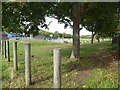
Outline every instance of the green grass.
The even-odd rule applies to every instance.
[[[83,43],[91,43],[91,38],[80,38],[80,42]],[[100,40],[101,42],[106,41],[110,41],[110,39],[109,38],[105,38],[104,40],[100,38]],[[95,38],[93,41],[94,42],[98,42]]]
[[[22,88],[26,87],[25,84],[25,78],[24,80],[25,73],[24,75],[25,72],[24,67],[25,69],[24,62],[24,48],[25,48],[23,43],[26,42],[30,42],[32,46],[31,53],[31,57],[32,83],[31,88],[53,88],[53,48],[56,47],[71,46],[71,44],[62,44],[45,41],[39,40],[23,40],[21,44],[20,42],[18,45],[18,63],[19,69],[16,73],[13,69],[13,65],[12,42],[13,42],[12,40],[10,46],[11,56],[11,62],[7,62],[6,59],[3,59],[2,62],[2,69],[3,87]],[[108,52],[108,51],[111,52],[113,51],[110,42],[104,42],[100,43],[91,45],[83,45],[82,44],[80,53],[81,55],[81,59],[79,60],[75,60],[69,59],[71,52],[71,48],[66,48],[62,49],[62,88],[78,88],[87,87],[100,88],[98,87],[116,88],[117,86],[118,85],[114,82],[110,82],[104,79],[105,78],[107,78],[109,74],[106,74],[104,77],[100,76],[99,77],[99,73],[103,73],[105,72],[109,73],[109,71],[108,71],[102,67],[101,67],[94,65],[95,64],[91,62],[89,56],[97,53]],[[89,73],[88,72],[93,74],[91,75],[89,75],[87,80],[84,80],[85,76],[81,74],[85,74]],[[115,74],[113,71],[114,76],[117,77],[118,77],[116,72]],[[96,79],[99,78],[101,77],[103,78],[102,80]],[[98,69],[99,67],[101,70],[100,72]],[[95,82],[98,82],[101,81],[100,84]],[[82,85],[80,81],[84,82],[82,83]]]
[[[117,79],[118,81],[118,73],[112,72],[108,72],[104,69],[98,68],[94,70],[93,71],[93,75],[90,77],[88,79],[83,87],[88,88],[118,88],[118,84],[115,83],[118,83],[113,80]]]

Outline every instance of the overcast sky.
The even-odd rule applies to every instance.
[[[72,34],[72,32],[73,30],[69,28],[64,29],[64,24],[59,24],[57,20],[57,19],[46,17],[46,23],[49,24],[52,20],[52,22],[49,26],[49,30],[44,28],[40,28],[49,32],[53,32],[57,31],[61,33],[65,33],[64,32],[68,34]],[[83,35],[91,35],[91,32],[87,31],[86,29],[82,29],[80,32],[80,36]]]

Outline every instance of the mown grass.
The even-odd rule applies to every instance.
[[[25,75],[24,56],[24,42],[30,42],[32,45],[31,53],[31,57],[32,81],[32,86],[31,84],[30,88],[53,88],[53,48],[56,47],[71,46],[71,44],[62,44],[45,41],[33,40],[27,41],[29,40],[24,40],[26,41],[19,41],[22,42],[18,44],[18,63],[19,69],[16,73],[13,69],[13,65],[12,42],[13,42],[12,40],[10,46],[11,56],[11,62],[7,62],[6,59],[3,58],[2,63],[2,70],[3,88],[9,87],[14,88],[22,88],[26,87],[25,85],[25,81],[24,77]],[[91,55],[93,55],[97,53],[108,52],[108,51],[111,52],[113,51],[110,42],[104,42],[100,43],[91,45],[83,45],[82,44],[80,53],[81,55],[81,59],[79,60],[75,60],[69,59],[71,52],[71,48],[66,48],[62,49],[62,88],[102,88],[117,88],[117,83],[115,82],[110,82],[109,84],[109,74],[106,74],[105,76],[98,74],[102,72],[102,73],[107,72],[107,73],[111,72],[105,69],[105,68],[94,65],[94,63],[92,63],[89,57]],[[83,72],[84,72],[84,74],[88,73],[92,74],[84,78]],[[114,77],[118,77],[118,74],[113,72],[114,76]],[[96,79],[100,77],[107,78],[105,79]],[[83,79],[85,78],[89,78],[87,80]],[[100,83],[95,83],[97,82],[102,82]],[[99,67],[100,71],[98,69]],[[81,81],[83,82],[78,82]]]
[[[89,77],[84,86],[82,87],[87,88],[118,88],[118,83],[117,85],[118,81],[116,82],[115,83],[115,79],[117,79],[117,81],[119,76],[118,73],[114,72],[109,72],[105,69],[97,68],[91,72],[93,72],[93,75]]]

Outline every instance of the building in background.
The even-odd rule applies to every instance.
[[[39,39],[44,40],[46,37],[42,34],[40,33],[36,36],[34,36],[34,39]]]
[[[25,35],[21,35],[14,33],[7,33],[8,35],[8,39],[11,40],[22,40],[27,39]]]
[[[8,36],[6,32],[4,32],[0,31],[0,40],[4,40],[8,39]]]

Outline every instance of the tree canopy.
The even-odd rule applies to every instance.
[[[89,3],[91,4],[85,4],[87,5],[85,6],[89,8],[85,8],[84,13],[84,20],[82,24],[86,29],[90,31],[95,32],[94,34],[99,33],[98,35],[102,33],[106,34],[107,35],[112,35],[110,34],[116,32],[117,24],[118,26],[116,14],[117,14],[118,3]]]
[[[50,10],[50,6],[53,4],[44,3],[26,2],[3,2],[2,5],[3,5],[2,12],[2,18],[3,30],[8,32],[23,33],[23,32],[27,34],[31,33],[35,34],[34,33],[38,32],[38,27],[36,26],[40,25],[42,27],[46,27],[47,29],[47,24],[46,26],[45,21],[46,11],[47,13],[49,8]]]

